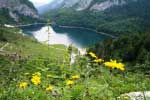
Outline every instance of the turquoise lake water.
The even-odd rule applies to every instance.
[[[49,27],[50,38],[48,42],[47,39],[48,41],[48,26],[44,25],[31,25],[33,26],[28,26],[22,27],[22,28],[26,34],[30,35],[35,37],[38,41],[46,43],[47,40],[47,43],[52,44],[63,44],[68,46],[69,45],[72,43],[75,47],[81,47],[79,48],[88,47],[95,44],[96,43],[103,41],[104,39],[111,38],[107,36],[99,33],[97,33],[94,31],[89,30],[85,29],[75,28],[67,28],[56,26]]]

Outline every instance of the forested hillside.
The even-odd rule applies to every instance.
[[[44,14],[46,18],[50,18],[58,24],[62,25],[75,26],[86,27],[94,29],[100,31],[112,34],[118,35],[124,33],[137,33],[149,31],[150,21],[149,22],[150,10],[150,1],[146,0],[138,0],[135,2],[130,2],[126,4],[120,5],[115,5],[106,9],[101,11],[97,10],[93,10],[87,9],[79,11],[73,8],[64,8],[51,10],[48,12]]]
[[[130,65],[129,70],[131,70],[133,72],[137,72],[141,73],[150,74],[150,40],[150,36],[149,32],[145,33],[135,33],[122,36],[116,39],[108,40],[107,40],[96,45],[92,48],[90,50],[97,53],[97,55],[106,59],[116,58],[119,59],[124,62],[128,63],[128,64],[133,66],[131,67]]]

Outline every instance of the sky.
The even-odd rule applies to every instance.
[[[53,0],[28,0],[34,3],[33,4],[37,7],[47,4]]]

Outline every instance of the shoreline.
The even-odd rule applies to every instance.
[[[56,24],[52,24],[52,27],[54,25],[55,27],[55,25],[59,27],[66,28],[73,28],[71,29],[75,28],[78,29],[76,28],[80,29],[84,29],[96,32],[97,33],[108,36],[112,38],[116,38],[117,36],[112,35],[108,33],[98,31],[94,29],[90,28],[83,27],[73,26],[60,25]],[[16,27],[22,27],[26,26],[39,25],[44,25],[45,24],[46,25],[48,23],[34,23],[32,24],[18,25],[13,26]]]
[[[72,28],[80,29],[84,29],[96,32],[97,33],[98,33],[108,36],[112,38],[116,38],[117,36],[112,35],[104,32],[100,32],[90,28],[83,27],[71,26],[58,25],[57,24],[58,27],[66,28],[70,28],[74,29]]]
[[[14,27],[22,27],[26,26],[39,25],[43,25],[48,23],[33,23],[31,24],[26,24],[18,25],[14,25]]]

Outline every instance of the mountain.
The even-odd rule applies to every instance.
[[[50,10],[58,9],[63,8],[70,8],[76,6],[75,10],[76,9],[79,10],[83,10],[89,6],[92,1],[93,0],[54,0],[54,1],[48,4],[38,8],[39,12],[42,13],[46,12]]]
[[[42,7],[42,15],[47,18],[50,18],[58,24],[62,25],[75,26],[90,28],[100,31],[112,34],[119,35],[123,33],[127,33],[140,32],[150,31],[149,27],[150,25],[150,20],[149,22],[150,14],[150,1],[146,0],[61,0],[61,2],[57,2],[60,0],[54,0],[53,2],[47,5]]]
[[[31,2],[27,0],[0,0],[0,23],[6,23],[21,22],[26,22],[30,20],[31,22],[31,19],[38,19],[39,17],[37,10],[35,8]]]
[[[138,1],[136,0],[54,0],[54,1],[48,4],[38,8],[38,9],[41,13],[45,12],[49,10],[59,9],[66,8],[72,8],[76,10],[77,11],[87,10],[85,9],[93,10],[102,11],[113,6],[118,5],[123,5],[128,3],[131,2]]]
[[[41,6],[37,8],[39,12],[40,14],[41,12],[41,14],[46,12],[50,10],[56,9],[61,7],[61,6],[64,1],[65,0],[55,0],[50,3],[43,6]]]

